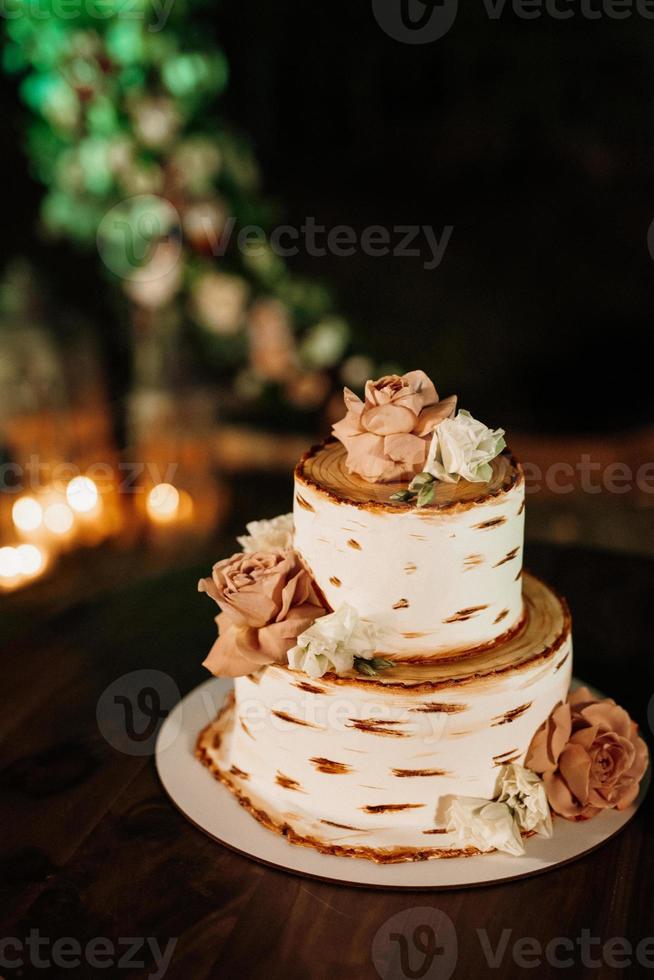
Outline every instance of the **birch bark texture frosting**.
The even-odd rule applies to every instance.
[[[523,612],[521,576],[524,526],[524,480],[521,470],[506,454],[492,461],[492,479],[486,484],[437,484],[433,505],[422,508],[389,500],[397,484],[374,486],[347,472],[344,448],[333,440],[307,454],[295,470],[294,546],[333,610],[346,601],[379,629],[379,654],[400,659],[435,659],[493,644],[520,626]]]
[[[444,832],[447,810],[453,796],[494,797],[502,766],[523,760],[535,731],[567,693],[572,665],[570,623],[566,607],[544,584],[525,576],[528,622],[522,634],[491,652],[460,659],[456,664],[400,665],[374,679],[329,674],[316,680],[277,664],[236,681],[236,702],[199,736],[198,755],[262,822],[293,840],[336,854],[355,847],[357,856],[380,860],[416,860],[462,852],[454,834]]]

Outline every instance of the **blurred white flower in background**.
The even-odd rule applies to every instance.
[[[179,247],[176,243],[163,241],[155,246],[149,259],[140,267],[134,270],[124,282],[125,293],[137,304],[147,309],[156,309],[167,305],[177,293],[181,285],[182,273],[182,266]]]
[[[198,197],[212,192],[214,181],[220,172],[222,164],[222,154],[215,142],[203,137],[195,137],[183,141],[175,148],[171,160],[171,167],[177,184]]]
[[[182,212],[182,225],[185,236],[196,250],[211,254],[217,254],[220,246],[220,240],[226,225],[229,216],[227,207],[220,198],[195,202],[187,206]]]
[[[248,294],[248,287],[245,281],[239,277],[222,273],[209,272],[200,276],[192,286],[191,305],[191,313],[199,324],[215,334],[231,335],[237,332],[244,323],[245,310]]]
[[[271,381],[286,381],[295,368],[295,349],[288,311],[281,302],[271,299],[264,299],[255,303],[250,311],[249,318],[250,359],[253,370],[262,378]]]
[[[135,136],[142,144],[150,149],[160,149],[168,145],[176,135],[181,122],[178,110],[173,100],[164,96],[160,97],[154,96],[134,99],[129,107],[130,114],[132,119]]]
[[[329,368],[339,362],[347,345],[349,338],[349,329],[345,321],[338,317],[330,317],[322,320],[309,329],[302,341],[300,348],[300,356],[303,363],[310,367],[317,368]]]

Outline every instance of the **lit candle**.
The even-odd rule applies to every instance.
[[[15,590],[42,573],[47,563],[47,555],[42,549],[32,544],[21,544],[16,547],[12,546],[7,546],[0,548],[0,590]]]
[[[146,503],[147,512],[153,522],[163,524],[170,523],[177,518],[180,500],[179,492],[172,484],[162,483],[154,486],[149,492]]]
[[[12,510],[12,517],[15,527],[19,530],[25,532],[29,532],[37,530],[42,525],[43,519],[43,510],[41,504],[34,497],[24,496],[15,501]]]
[[[98,509],[100,500],[97,486],[89,477],[79,476],[72,479],[69,483],[66,489],[66,497],[68,504],[76,513],[83,514],[88,514]]]
[[[16,548],[10,546],[0,547],[0,579],[7,581],[15,580],[21,573],[21,562]]]
[[[37,546],[30,544],[22,544],[15,549],[17,555],[20,572],[27,577],[32,577],[37,575],[43,570],[45,563],[45,556],[42,550]]]

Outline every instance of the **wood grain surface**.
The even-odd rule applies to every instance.
[[[430,978],[539,977],[610,978],[654,975],[654,920],[652,894],[654,843],[651,795],[627,829],[600,850],[570,865],[534,879],[470,890],[428,893],[374,891],[303,879],[259,865],[216,844],[190,825],[167,799],[157,780],[152,755],[126,754],[105,738],[96,718],[103,693],[117,679],[138,670],[163,672],[183,695],[206,677],[199,663],[209,647],[214,629],[207,600],[194,591],[201,568],[186,568],[143,583],[52,608],[35,598],[5,599],[0,616],[0,696],[2,835],[0,841],[1,936],[24,943],[34,929],[47,941],[40,953],[45,958],[58,938],[71,937],[82,945],[105,936],[119,954],[105,967],[36,966],[24,946],[22,967],[0,966],[0,977],[145,977],[159,974],[150,944],[133,954],[132,965],[117,962],[127,949],[118,942],[128,936],[175,944],[165,976],[187,980],[210,978]],[[652,645],[654,563],[644,558],[544,547],[529,547],[526,564],[568,596],[572,610],[577,674],[610,694],[636,717],[649,744],[654,676]],[[8,957],[17,957],[16,945],[0,947]],[[499,966],[487,962],[498,944]],[[583,935],[593,940],[584,951]]]

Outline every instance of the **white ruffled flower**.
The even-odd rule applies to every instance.
[[[510,764],[503,767],[498,778],[497,791],[497,800],[507,804],[513,813],[522,831],[532,831],[549,838],[553,832],[551,814],[543,781],[537,774],[517,764]]]
[[[294,529],[293,514],[289,513],[274,518],[250,522],[246,525],[247,535],[239,536],[237,540],[245,553],[251,553],[259,551],[267,552],[277,549],[286,549],[292,546]]]
[[[490,463],[506,446],[503,429],[492,430],[471,416],[469,412],[462,410],[453,418],[447,418],[438,423],[433,433],[424,472],[430,473],[435,479],[449,483],[456,483],[461,478],[471,482],[487,482],[492,474]]]
[[[352,669],[355,657],[369,660],[373,658],[376,645],[376,631],[373,625],[362,621],[355,609],[344,603],[337,611],[317,619],[312,626],[299,636],[297,645],[288,651],[289,666],[293,669],[303,671],[313,678],[321,677],[331,669],[340,674]]]
[[[495,849],[516,856],[524,854],[524,847],[517,822],[507,803],[469,797],[455,797],[448,810],[446,829],[454,834],[456,844],[460,847],[475,847],[483,853]]]

